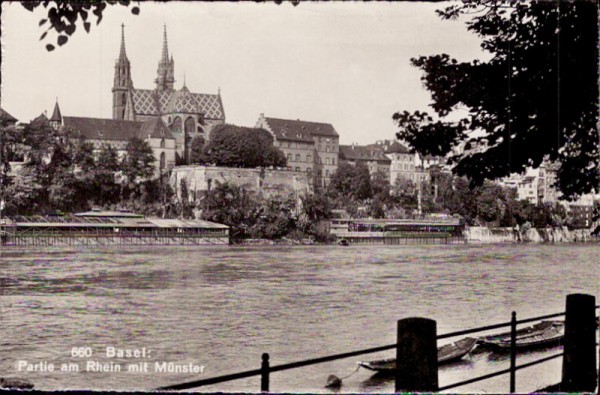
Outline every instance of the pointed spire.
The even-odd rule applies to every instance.
[[[181,88],[186,88],[186,75],[184,71],[183,76],[183,87]]]
[[[122,60],[127,59],[125,47],[124,30],[124,25],[122,22],[121,26],[122,28],[121,43],[119,56],[119,60]]]
[[[51,116],[50,121],[59,122],[59,123],[62,122],[62,117],[58,102],[58,101],[57,97],[56,100],[55,105],[52,117]]]
[[[169,61],[168,50],[167,35],[166,28],[166,24],[164,24],[163,44],[161,62],[164,63],[168,63]]]

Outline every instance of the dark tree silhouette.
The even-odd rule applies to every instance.
[[[103,13],[107,6],[119,5],[127,7],[131,5],[131,0],[77,1],[53,1],[46,0],[42,1],[24,1],[21,3],[23,7],[32,12],[40,6],[47,10],[47,18],[42,18],[39,22],[39,26],[48,25],[47,30],[41,35],[40,40],[44,40],[49,32],[54,31],[58,34],[56,42],[60,47],[66,43],[69,37],[76,31],[78,19],[81,19],[84,29],[89,33],[91,27],[91,23],[88,19],[90,13],[96,17],[96,26],[100,23],[103,17]],[[138,15],[140,11],[138,5],[131,7],[131,11],[134,15]],[[47,44],[46,48],[49,52],[55,49],[54,44]]]
[[[459,62],[445,54],[412,58],[413,65],[424,71],[423,82],[432,95],[432,107],[441,120],[422,112],[398,112],[393,117],[400,127],[396,136],[406,141],[420,154],[449,155],[456,174],[470,177],[472,185],[481,185],[485,179],[497,179],[513,173],[521,173],[528,167],[538,167],[544,159],[559,163],[557,186],[566,199],[598,189],[599,182],[598,87],[598,8],[595,1],[557,1],[507,2],[488,0],[453,5],[437,12],[443,19],[451,19],[463,14],[475,15],[467,24],[467,29],[482,38],[482,48],[494,56],[488,61]],[[445,117],[457,108],[468,109],[468,116],[457,122],[448,121]]]

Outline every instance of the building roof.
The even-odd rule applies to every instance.
[[[0,120],[2,124],[13,124],[19,121],[10,114],[0,107]]]
[[[204,118],[213,119],[224,119],[225,117],[220,95],[195,93],[190,92],[186,87],[179,90],[167,90],[161,91],[146,89],[132,89],[133,111],[139,115],[158,115],[178,112],[187,113],[198,113],[202,114]]]
[[[82,117],[74,117],[64,116],[64,127],[71,129],[88,139],[108,140],[117,141],[125,141],[134,138],[146,139],[149,135],[154,138],[175,139],[159,117],[154,118],[144,122],[137,121],[106,119]]]
[[[278,140],[288,140],[313,142],[312,136],[335,137],[339,137],[332,124],[312,122],[297,120],[290,120],[266,117],[265,119],[269,127]]]
[[[58,101],[56,101],[52,117],[51,116],[50,121],[59,122],[61,122],[62,118],[61,112],[59,106]]]
[[[141,135],[144,137],[150,136],[150,137],[159,139],[163,138],[168,139],[174,139],[173,135],[169,129],[164,123],[161,118],[157,116],[143,122],[141,129]]]
[[[377,148],[372,146],[346,145],[339,145],[339,150],[340,160],[357,161],[361,160],[366,161],[391,162],[391,160],[385,156],[384,152],[381,148]]]

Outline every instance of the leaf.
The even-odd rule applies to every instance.
[[[46,50],[49,51],[49,52],[54,50],[56,48],[51,44],[47,44],[46,46]]]
[[[40,40],[43,40],[46,36],[48,33],[48,31],[44,32],[40,37]]]
[[[89,22],[84,22],[84,29],[85,29],[87,33],[89,33],[91,25],[91,23]]]
[[[39,23],[39,26],[41,26],[47,22],[47,19],[41,19]]]
[[[137,7],[133,7],[131,11],[133,15],[134,14],[135,15],[139,15],[140,11],[139,7],[135,6]]]
[[[57,42],[59,46],[61,46],[65,44],[68,40],[68,36],[64,35],[60,35],[57,39]]]
[[[69,36],[73,34],[74,33],[76,29],[76,25],[75,24],[71,24],[66,26],[65,31]]]

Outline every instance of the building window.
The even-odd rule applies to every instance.
[[[325,176],[328,177],[329,177],[329,170],[325,170]]]
[[[312,157],[310,154],[306,156],[307,163],[308,161],[309,163],[312,162]]]
[[[295,157],[295,161],[300,162],[300,154],[296,154]]]
[[[161,170],[165,168],[165,164],[166,160],[165,154],[163,151],[160,155],[160,168]]]
[[[295,170],[295,171],[300,172],[301,170],[301,168],[300,167],[296,167]]]
[[[292,154],[287,154],[287,161],[292,161]]]
[[[310,176],[312,172],[312,169],[309,167],[307,168],[307,172]]]
[[[326,165],[330,165],[330,158],[326,158]]]
[[[165,139],[163,139],[165,138],[161,139],[160,144],[160,148],[165,148]]]
[[[171,126],[172,131],[177,133],[181,133],[183,124],[181,118],[176,116]]]
[[[326,146],[326,152],[329,152],[329,146]]]

